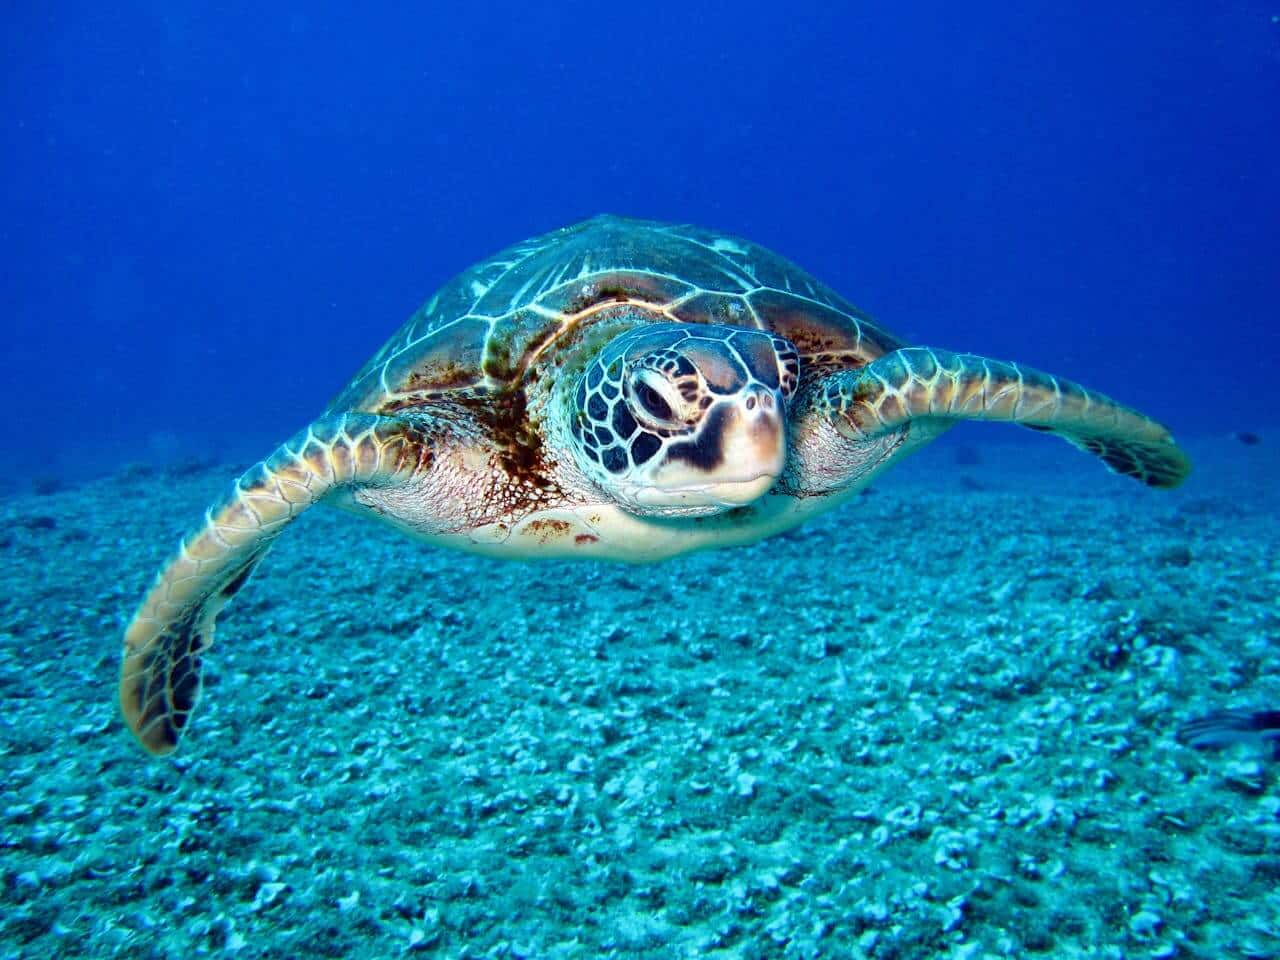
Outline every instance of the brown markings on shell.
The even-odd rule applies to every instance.
[[[574,538],[574,543],[578,545],[583,545],[598,542],[599,538],[593,534],[579,533]]]
[[[682,322],[696,324],[717,324],[753,328],[758,326],[742,298],[734,295],[711,292],[705,292],[692,297],[675,308],[672,312],[676,319]]]
[[[442,362],[413,370],[404,386],[408,390],[431,392],[441,392],[473,385],[477,379],[475,371],[456,360],[449,359]]]
[[[749,299],[757,314],[767,328],[791,341],[795,345],[807,368],[818,366],[858,367],[904,345],[863,317],[854,316],[813,301],[800,299],[778,290],[760,290],[749,295]]]
[[[536,363],[526,373],[526,377],[532,377],[540,370],[549,380],[579,374],[606,340],[626,329],[648,322],[662,322],[666,317],[651,306],[631,301],[616,302],[611,300],[590,307],[586,316],[575,316],[557,337],[552,348],[543,352]]]
[[[385,380],[392,393],[405,394],[378,405],[380,412],[393,412],[477,386],[486,378],[514,386],[527,369],[531,358],[550,348],[563,349],[588,318],[592,323],[611,318],[613,305],[649,310],[662,308],[691,289],[685,282],[640,271],[613,271],[596,275],[579,283],[566,283],[536,301],[541,310],[523,308],[495,321],[481,318],[465,318],[431,333],[418,347],[404,350],[386,363]]]
[[[482,365],[483,373],[502,383],[514,383],[528,366],[529,359],[555,339],[561,327],[561,319],[527,309],[522,309],[499,321],[485,344]]]
[[[689,290],[688,284],[644,272],[615,271],[596,275],[584,281],[566,283],[535,301],[540,310],[522,308],[497,322],[486,343],[481,366],[484,374],[499,382],[514,383],[527,369],[532,359],[550,348],[562,350],[572,343],[571,335],[589,321],[593,323],[609,317],[612,306],[629,306],[645,311],[663,307]]]
[[[397,393],[449,392],[472,386],[482,378],[481,356],[489,331],[488,321],[474,318],[460,321],[432,333],[417,348],[405,351],[387,363],[385,377],[388,388]],[[398,409],[408,404],[400,403],[388,409]]]

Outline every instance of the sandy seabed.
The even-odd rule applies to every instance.
[[[1198,472],[1182,490],[1160,494],[1113,476],[1061,445],[941,446],[885,475],[860,501],[775,541],[651,566],[501,563],[433,550],[339,512],[315,509],[288,532],[220,620],[203,703],[176,759],[148,759],[121,725],[113,702],[121,631],[162,560],[235,471],[129,469],[110,479],[0,499],[0,773],[0,956],[505,957],[1280,957],[1280,765],[1250,752],[1198,753],[1175,742],[1177,723],[1217,706],[1280,707],[1280,451],[1219,438],[1190,445]]]

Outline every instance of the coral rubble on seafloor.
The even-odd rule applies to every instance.
[[[216,471],[179,477],[133,468],[125,476],[0,500],[0,687],[5,703],[0,739],[5,794],[0,817],[0,954],[7,956],[468,957],[1259,957],[1280,955],[1280,766],[1244,752],[1198,753],[1175,742],[1179,722],[1217,707],[1280,705],[1276,487],[1201,455],[1185,489],[1161,495],[1106,475],[1085,458],[1038,446],[986,447],[960,470],[953,455],[923,456],[883,478],[874,494],[786,536],[742,550],[706,553],[650,567],[501,563],[431,549],[334,511],[314,511],[287,534],[221,618],[203,702],[175,760],[149,759],[122,728],[114,701],[120,632],[160,561],[225,481]]]

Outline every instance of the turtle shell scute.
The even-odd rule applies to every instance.
[[[352,410],[389,413],[445,396],[478,401],[499,395],[534,373],[530,361],[537,355],[542,374],[566,376],[584,367],[583,360],[620,331],[638,324],[679,322],[769,329],[795,344],[805,367],[861,365],[903,345],[832,291],[783,258],[755,244],[694,227],[602,216],[512,246],[450,280],[393,335],[328,407],[329,412]]]

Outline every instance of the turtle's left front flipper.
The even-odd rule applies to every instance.
[[[336,489],[352,485],[393,484],[427,468],[432,460],[430,442],[414,426],[400,419],[361,414],[346,414],[318,420],[238,478],[227,495],[207,511],[204,523],[183,540],[176,555],[166,564],[127,629],[118,697],[125,720],[140,742],[152,753],[167,754],[175,750],[200,694],[202,657],[212,641],[215,617],[230,597],[240,589],[277,536],[300,513]]]
[[[873,439],[902,429],[914,420],[954,421],[964,419],[1010,422],[1055,434],[1101,459],[1110,469],[1154,487],[1175,487],[1188,475],[1191,463],[1163,426],[1135,411],[1072,382],[1024,366],[930,348],[904,348],[890,352],[862,368],[827,375],[817,385],[809,401],[817,414],[827,417],[838,432],[850,440]]]

